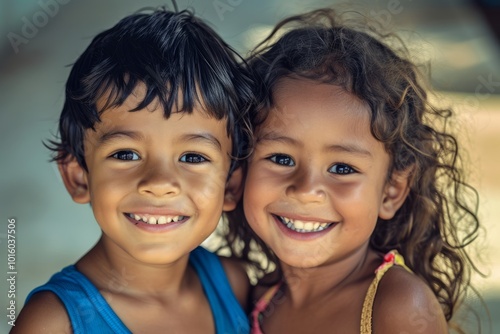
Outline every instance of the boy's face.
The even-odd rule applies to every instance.
[[[252,228],[285,264],[295,267],[314,267],[351,258],[357,258],[365,252],[378,218],[390,219],[406,195],[405,182],[390,184],[386,182],[390,158],[382,143],[376,140],[370,132],[368,107],[356,98],[335,86],[302,80],[283,79],[274,92],[275,106],[264,123],[256,131],[256,146],[248,166],[248,172],[245,184],[244,203],[245,214]]]
[[[118,254],[126,253],[137,260],[147,263],[170,263],[187,254],[206,239],[215,229],[223,210],[231,210],[234,203],[225,199],[225,187],[230,164],[231,140],[227,134],[225,120],[217,120],[196,109],[192,114],[173,112],[169,119],[165,119],[161,108],[155,109],[154,103],[147,109],[129,113],[139,102],[137,96],[131,95],[122,106],[104,111],[100,122],[95,124],[95,131],[87,129],[84,142],[85,158],[89,172],[82,171],[83,196],[72,196],[79,203],[90,202],[96,219],[103,232],[103,240],[107,249]]]

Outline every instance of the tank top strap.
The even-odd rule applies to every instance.
[[[389,269],[395,265],[398,265],[404,268],[410,272],[412,272],[411,269],[406,266],[404,262],[404,258],[396,250],[392,250],[384,256],[384,262],[376,269],[375,273],[375,277],[370,285],[364,300],[362,311],[360,329],[361,334],[372,334],[372,319],[373,305],[375,297],[379,283],[384,275]]]
[[[255,305],[253,310],[251,313],[252,328],[251,333],[254,334],[263,334],[261,327],[261,323],[263,314],[264,313],[282,285],[282,281],[267,290],[261,297]]]

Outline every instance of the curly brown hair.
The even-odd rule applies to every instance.
[[[372,135],[384,144],[390,155],[392,163],[388,172],[388,180],[393,171],[411,170],[409,194],[403,205],[392,219],[385,221],[379,220],[370,241],[371,248],[383,254],[395,248],[403,255],[409,267],[429,285],[441,304],[447,320],[451,319],[470,282],[471,269],[476,269],[465,249],[478,235],[479,221],[477,214],[478,196],[476,190],[464,180],[464,171],[456,137],[449,133],[447,126],[453,115],[452,110],[436,108],[428,100],[429,87],[420,67],[410,60],[409,53],[401,39],[394,33],[379,33],[374,25],[359,21],[347,20],[331,9],[320,9],[301,15],[290,17],[280,22],[266,39],[257,47],[248,60],[249,64],[260,84],[255,90],[260,103],[252,125],[257,128],[265,119],[273,104],[273,89],[278,81],[286,77],[304,78],[339,86],[367,103],[370,109],[370,126]],[[237,251],[249,254],[252,250],[250,239],[255,239],[270,261],[277,263],[276,259],[246,224],[233,224],[232,240],[244,240],[244,245]],[[233,220],[241,219],[241,211],[232,213]]]

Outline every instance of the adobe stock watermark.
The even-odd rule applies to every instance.
[[[233,12],[235,8],[242,4],[244,0],[214,0],[212,4],[220,20],[220,21],[224,21],[224,14],[227,12]]]
[[[16,220],[13,218],[9,218],[7,225],[7,265],[6,280],[8,284],[7,296],[9,301],[6,309],[7,311],[6,315],[10,326],[15,326],[16,316],[16,282],[17,278],[16,257]]]
[[[20,51],[19,47],[24,44],[28,44],[30,40],[36,37],[39,32],[39,30],[47,25],[51,18],[55,17],[58,13],[60,9],[60,6],[64,5],[70,2],[72,0],[39,0],[38,3],[40,9],[33,14],[30,19],[24,15],[21,19],[22,23],[20,34],[13,32],[8,32],[7,37],[13,49],[16,54]]]
[[[404,6],[402,4],[400,0],[389,0],[385,9],[377,10],[379,11],[371,10],[369,15],[381,24],[381,25],[386,26],[390,24],[394,15],[400,14],[404,10]],[[405,2],[410,2],[413,0],[405,0]]]

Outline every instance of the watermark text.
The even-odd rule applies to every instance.
[[[67,4],[71,0],[41,0],[37,2],[40,8],[29,18],[25,16],[21,17],[22,25],[20,33],[10,32],[6,35],[16,55],[19,51],[19,47],[23,44],[27,44],[31,40],[36,37],[40,29],[47,25],[50,19],[56,16],[59,11],[61,5]]]
[[[7,279],[8,287],[7,296],[9,301],[6,315],[8,319],[8,324],[11,326],[15,326],[16,314],[16,279],[17,275],[16,260],[16,220],[13,218],[8,219],[7,230]]]

